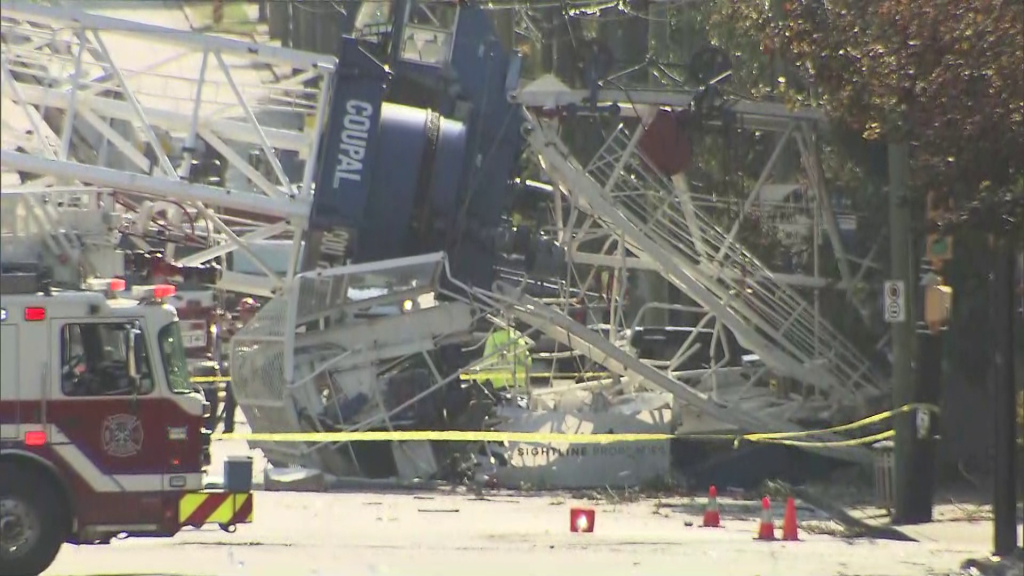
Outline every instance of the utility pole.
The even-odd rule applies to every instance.
[[[998,556],[1009,556],[1017,547],[1016,504],[1016,390],[1014,370],[1014,296],[1013,284],[1015,255],[1008,230],[1004,235],[993,239],[995,259],[992,276],[991,306],[994,352],[993,364],[994,446],[993,508],[994,516],[994,554]]]
[[[906,139],[888,144],[890,230],[891,250],[890,279],[902,285],[902,321],[891,321],[891,336],[893,357],[892,394],[894,409],[908,404],[914,401],[914,370],[913,363],[915,330],[913,298],[914,274],[910,206],[908,194],[909,154]],[[895,433],[894,476],[895,499],[892,520],[893,524],[908,524],[931,520],[931,506],[923,516],[913,500],[914,487],[913,453],[915,438],[915,414],[903,412],[896,415],[893,420]]]
[[[926,328],[918,333],[916,375],[911,401],[938,406],[941,399],[943,367],[943,331],[948,324],[952,305],[952,288],[946,285],[941,275],[947,261],[952,258],[953,237],[938,233],[929,233],[926,238],[924,256],[930,263],[930,270],[922,276],[923,316]],[[930,521],[932,517],[936,479],[938,441],[936,415],[925,409],[915,413],[915,436],[909,455],[913,490],[905,498],[911,500],[905,509],[913,520],[923,522]],[[951,203],[940,194],[928,192],[925,209],[926,220],[929,224],[944,221],[952,207]]]

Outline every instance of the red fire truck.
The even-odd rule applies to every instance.
[[[231,532],[236,524],[252,522],[253,500],[251,492],[203,491],[204,469],[210,462],[210,437],[202,428],[210,406],[191,384],[176,311],[163,301],[175,293],[172,285],[133,288],[131,299],[120,297],[125,281],[116,279],[93,284],[90,290],[60,291],[39,284],[35,274],[0,275],[0,372],[0,429],[0,576],[38,575],[52,563],[62,543],[103,544],[118,536],[171,537],[184,527],[216,524]]]
[[[178,292],[168,302],[176,309],[180,325],[182,340],[191,373],[195,375],[216,365],[215,351],[216,331],[218,311],[214,292],[210,287],[219,281],[222,269],[216,263],[187,266],[171,263],[162,251],[155,250],[150,252],[136,251],[125,254],[125,272],[136,282],[146,284],[174,284]],[[187,255],[189,249],[178,250],[178,255]]]

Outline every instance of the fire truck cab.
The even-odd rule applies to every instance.
[[[94,290],[58,291],[37,283],[34,274],[4,274],[0,279],[0,432],[0,576],[39,574],[52,563],[62,543],[103,544],[118,536],[172,537],[183,527],[215,523],[227,530],[252,520],[252,494],[203,490],[205,468],[210,462],[210,436],[202,428],[209,406],[190,382],[181,331],[175,310],[163,301],[175,292],[172,285],[133,288],[131,299],[123,297],[124,281],[116,279],[93,284]]]

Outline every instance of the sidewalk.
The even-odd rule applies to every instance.
[[[1017,576],[1024,573],[1021,558],[994,559],[990,558],[993,542],[992,507],[987,504],[959,503],[937,503],[934,509],[933,521],[927,524],[909,525],[895,527],[901,532],[932,549],[963,552],[965,560],[962,565],[962,571],[952,573],[968,576]],[[861,507],[849,510],[851,515],[874,526],[887,527],[891,526],[887,512],[879,508]],[[1024,532],[1024,514],[1018,509],[1018,534]]]

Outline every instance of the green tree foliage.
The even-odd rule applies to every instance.
[[[1018,0],[788,0],[781,7],[781,13],[770,19],[771,3],[763,0],[721,0],[716,3],[714,20],[728,23],[759,39],[765,53],[781,52],[794,71],[813,88],[788,94],[796,100],[817,100],[826,107],[841,126],[860,134],[868,141],[907,138],[914,146],[915,190],[949,195],[962,208],[959,219],[990,230],[1011,221],[1019,234],[1024,216],[1024,1]]]

